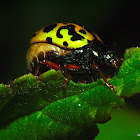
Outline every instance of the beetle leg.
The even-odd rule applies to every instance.
[[[46,65],[50,68],[57,70],[60,70],[61,68],[59,65],[51,61],[45,60],[41,62],[42,64]]]
[[[78,83],[86,84],[87,82],[87,80],[82,80],[84,81],[79,81]]]
[[[76,65],[72,64],[66,64],[62,67],[66,70],[67,69],[68,70],[75,71],[80,69],[80,67]]]
[[[34,73],[34,76],[37,76],[38,73],[41,65],[45,65],[49,67],[50,68],[57,70],[61,70],[61,67],[60,67],[55,63],[51,61],[46,60],[42,60],[44,61],[40,62]]]
[[[66,87],[66,85],[69,81],[71,79],[71,75],[66,71],[68,70],[75,71],[80,69],[80,67],[76,65],[72,64],[65,64],[62,69],[62,70],[64,74],[65,76],[66,74],[66,77],[63,83],[63,87],[65,91]]]
[[[113,71],[108,75],[107,79],[111,78],[115,72],[115,70],[116,68],[117,70],[119,69],[121,65],[124,60],[123,58],[119,58],[121,59],[117,59],[114,63],[112,63],[113,68],[114,66],[115,69],[111,70]]]
[[[34,76],[37,76],[41,65],[43,63],[39,63],[36,69],[35,68]]]
[[[71,75],[65,70],[63,70],[64,75],[66,75],[65,79],[62,86],[63,86],[63,89],[66,90],[66,85],[69,81],[71,79]]]
[[[115,87],[111,84],[109,83],[107,79],[99,68],[96,64],[92,64],[92,68],[97,70],[101,76],[108,87],[115,92],[116,92]]]

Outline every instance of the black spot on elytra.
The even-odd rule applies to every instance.
[[[46,26],[43,31],[43,32],[47,33],[53,30],[57,25],[58,24],[51,24],[53,25]]]
[[[65,40],[63,43],[64,46],[68,46],[68,44]]]
[[[86,31],[82,30],[84,29],[80,29],[79,32],[83,33],[81,34],[86,34]]]
[[[93,41],[87,40],[89,44],[90,43]]]
[[[52,44],[52,38],[51,37],[47,37],[46,39],[47,43]]]
[[[58,38],[63,38],[63,35],[61,34],[60,33],[61,30],[66,29],[68,30],[68,34],[73,36],[71,38],[72,41],[81,40],[85,38],[79,34],[75,31],[75,26],[71,24],[72,25],[62,26],[58,29],[57,34],[56,34]]]
[[[60,30],[58,34],[58,30],[57,33],[57,34],[56,34],[58,38],[62,38],[64,37],[60,34]]]

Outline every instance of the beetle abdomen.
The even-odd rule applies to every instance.
[[[27,58],[26,56],[27,63],[27,67],[30,71],[34,70],[32,69],[35,68],[38,63],[44,61],[42,60],[46,60],[46,57],[49,56],[50,56],[54,55],[55,57],[58,56],[62,56],[68,54],[72,52],[72,50],[66,50],[62,49],[57,46],[51,44],[45,43],[34,43],[36,44],[32,44],[29,49],[27,53]]]

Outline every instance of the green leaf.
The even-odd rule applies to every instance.
[[[127,50],[125,54],[125,58],[119,71],[118,75],[108,81],[116,87],[117,93],[115,93],[108,88],[102,79],[96,82],[89,84],[78,84],[71,81],[68,83],[66,92],[62,89],[62,84],[64,80],[64,77],[60,71],[51,70],[41,75],[38,79],[31,74],[25,75],[13,81],[9,87],[0,83],[0,139],[9,140],[13,140],[18,139],[23,140],[27,139],[34,140],[55,140],[59,139],[64,140],[84,139],[89,140],[93,139],[98,133],[98,129],[95,123],[104,123],[110,119],[110,113],[113,108],[122,107],[125,103],[123,98],[129,98],[135,94],[140,93],[140,48],[132,48]]]

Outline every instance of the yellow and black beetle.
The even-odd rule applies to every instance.
[[[36,76],[40,74],[42,70],[42,66],[43,66],[47,67],[45,71],[49,69],[61,70],[65,76],[66,77],[64,83],[63,82],[63,87],[65,87],[67,82],[71,79],[71,76],[70,71],[79,72],[81,71],[87,73],[91,73],[91,69],[97,70],[105,82],[108,87],[110,87],[111,90],[115,91],[115,89],[113,85],[109,83],[107,79],[102,72],[102,66],[114,68],[118,68],[120,65],[120,60],[117,59],[114,54],[113,51],[109,51],[107,47],[106,47],[101,39],[94,33],[87,31],[85,28],[73,23],[57,23],[55,24],[49,25],[44,27],[35,33],[32,38],[30,42],[30,47],[27,53],[27,66],[30,71]],[[83,81],[83,79],[80,80]]]

